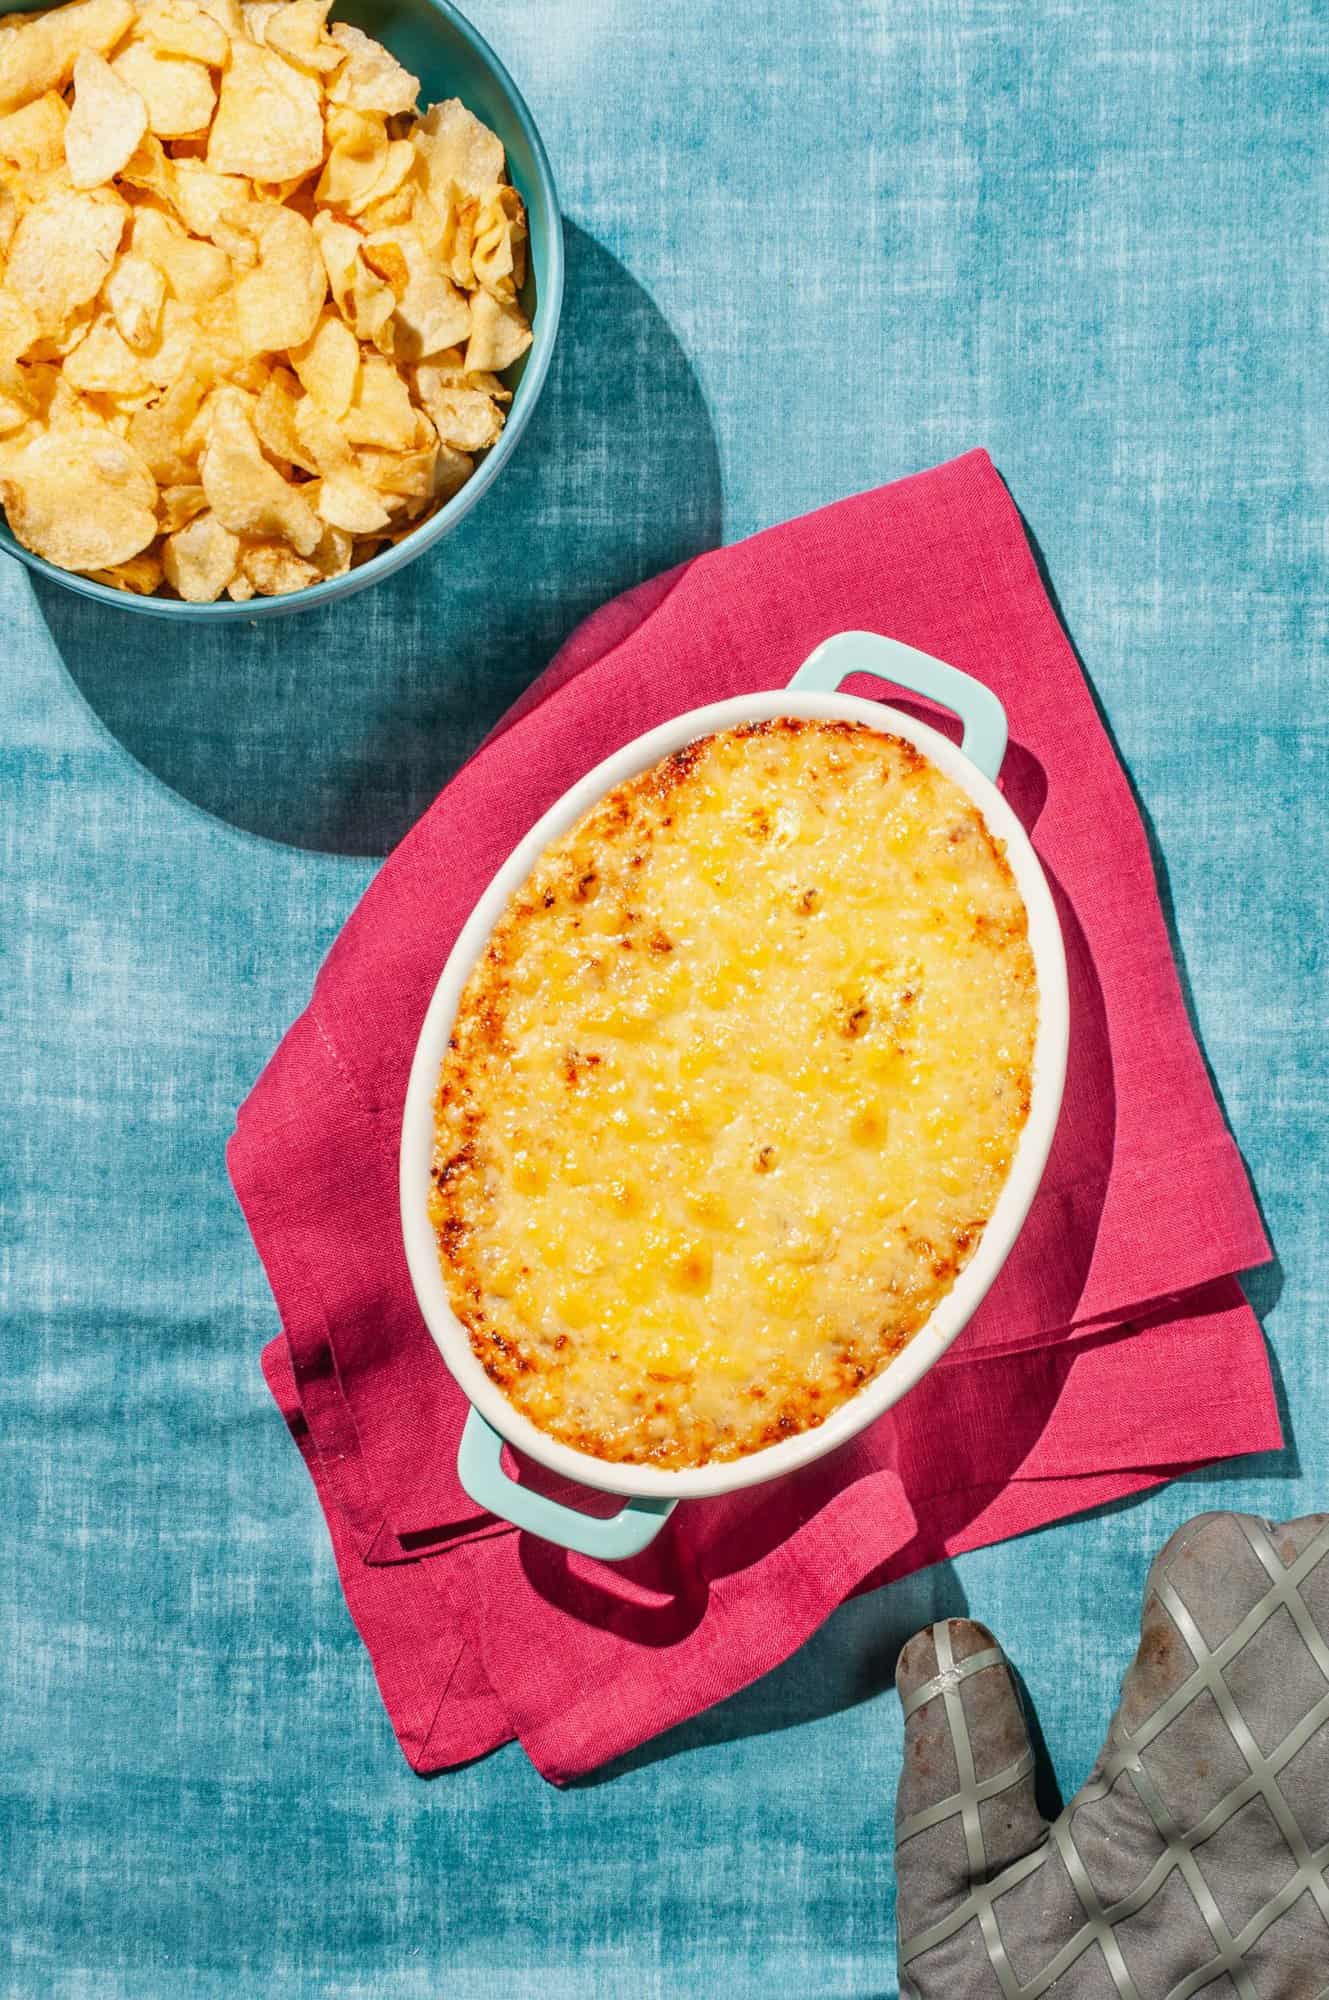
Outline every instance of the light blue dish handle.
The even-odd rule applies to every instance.
[[[606,1561],[623,1561],[639,1553],[656,1537],[676,1504],[673,1500],[633,1497],[613,1516],[598,1519],[565,1506],[511,1480],[501,1467],[502,1437],[474,1407],[467,1416],[458,1456],[458,1473],[461,1485],[473,1501],[490,1513],[559,1546]]]
[[[876,633],[847,631],[827,639],[805,661],[788,684],[790,688],[834,692],[853,673],[864,673],[888,680],[955,713],[963,723],[962,751],[988,779],[996,780],[1007,746],[1008,730],[1004,709],[992,691],[969,675],[905,643]]]

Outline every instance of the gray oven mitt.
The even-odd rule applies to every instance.
[[[1247,1515],[1203,1514],[1173,1535],[1150,1569],[1139,1643],[1103,1750],[1088,1782],[1050,1827],[1035,1807],[1032,1751],[1016,1687],[1002,1651],[984,1627],[961,1619],[935,1625],[905,1646],[896,1674],[907,1726],[896,1825],[901,2000],[1190,2000],[1321,2000],[1329,1991],[1329,1517],[1322,1514],[1276,1527]]]

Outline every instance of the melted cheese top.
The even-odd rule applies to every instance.
[[[439,1086],[431,1212],[451,1300],[489,1374],[541,1430],[599,1458],[679,1467],[733,1458],[820,1422],[884,1366],[924,1323],[974,1251],[1006,1177],[1029,1107],[1038,1000],[1024,906],[1002,850],[966,794],[908,743],[860,725],[785,718],[708,737],[610,792],[544,854],[500,921],[464,992]]]

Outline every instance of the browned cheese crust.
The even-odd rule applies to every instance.
[[[439,1082],[430,1211],[450,1300],[491,1380],[547,1435],[604,1460],[677,1468],[733,1459],[820,1424],[905,1348],[973,1256],[1008,1173],[1029,1108],[1038,1000],[1025,908],[1001,846],[964,792],[909,743],[858,724],[782,718],[705,737],[614,789],[545,851],[501,918],[464,991]]]

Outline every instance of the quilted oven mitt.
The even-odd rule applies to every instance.
[[[1211,2000],[1321,2000],[1329,1986],[1329,1515],[1274,1526],[1245,1514],[1201,1515],[1171,1537],[1148,1573],[1139,1650],[1126,1676],[1106,1744],[1086,1785],[1050,1826],[1035,1807],[1032,1751],[1016,1687],[1002,1650],[984,1627],[961,1619],[935,1625],[906,1646],[896,1673],[907,1725],[896,1825],[901,2000]]]

